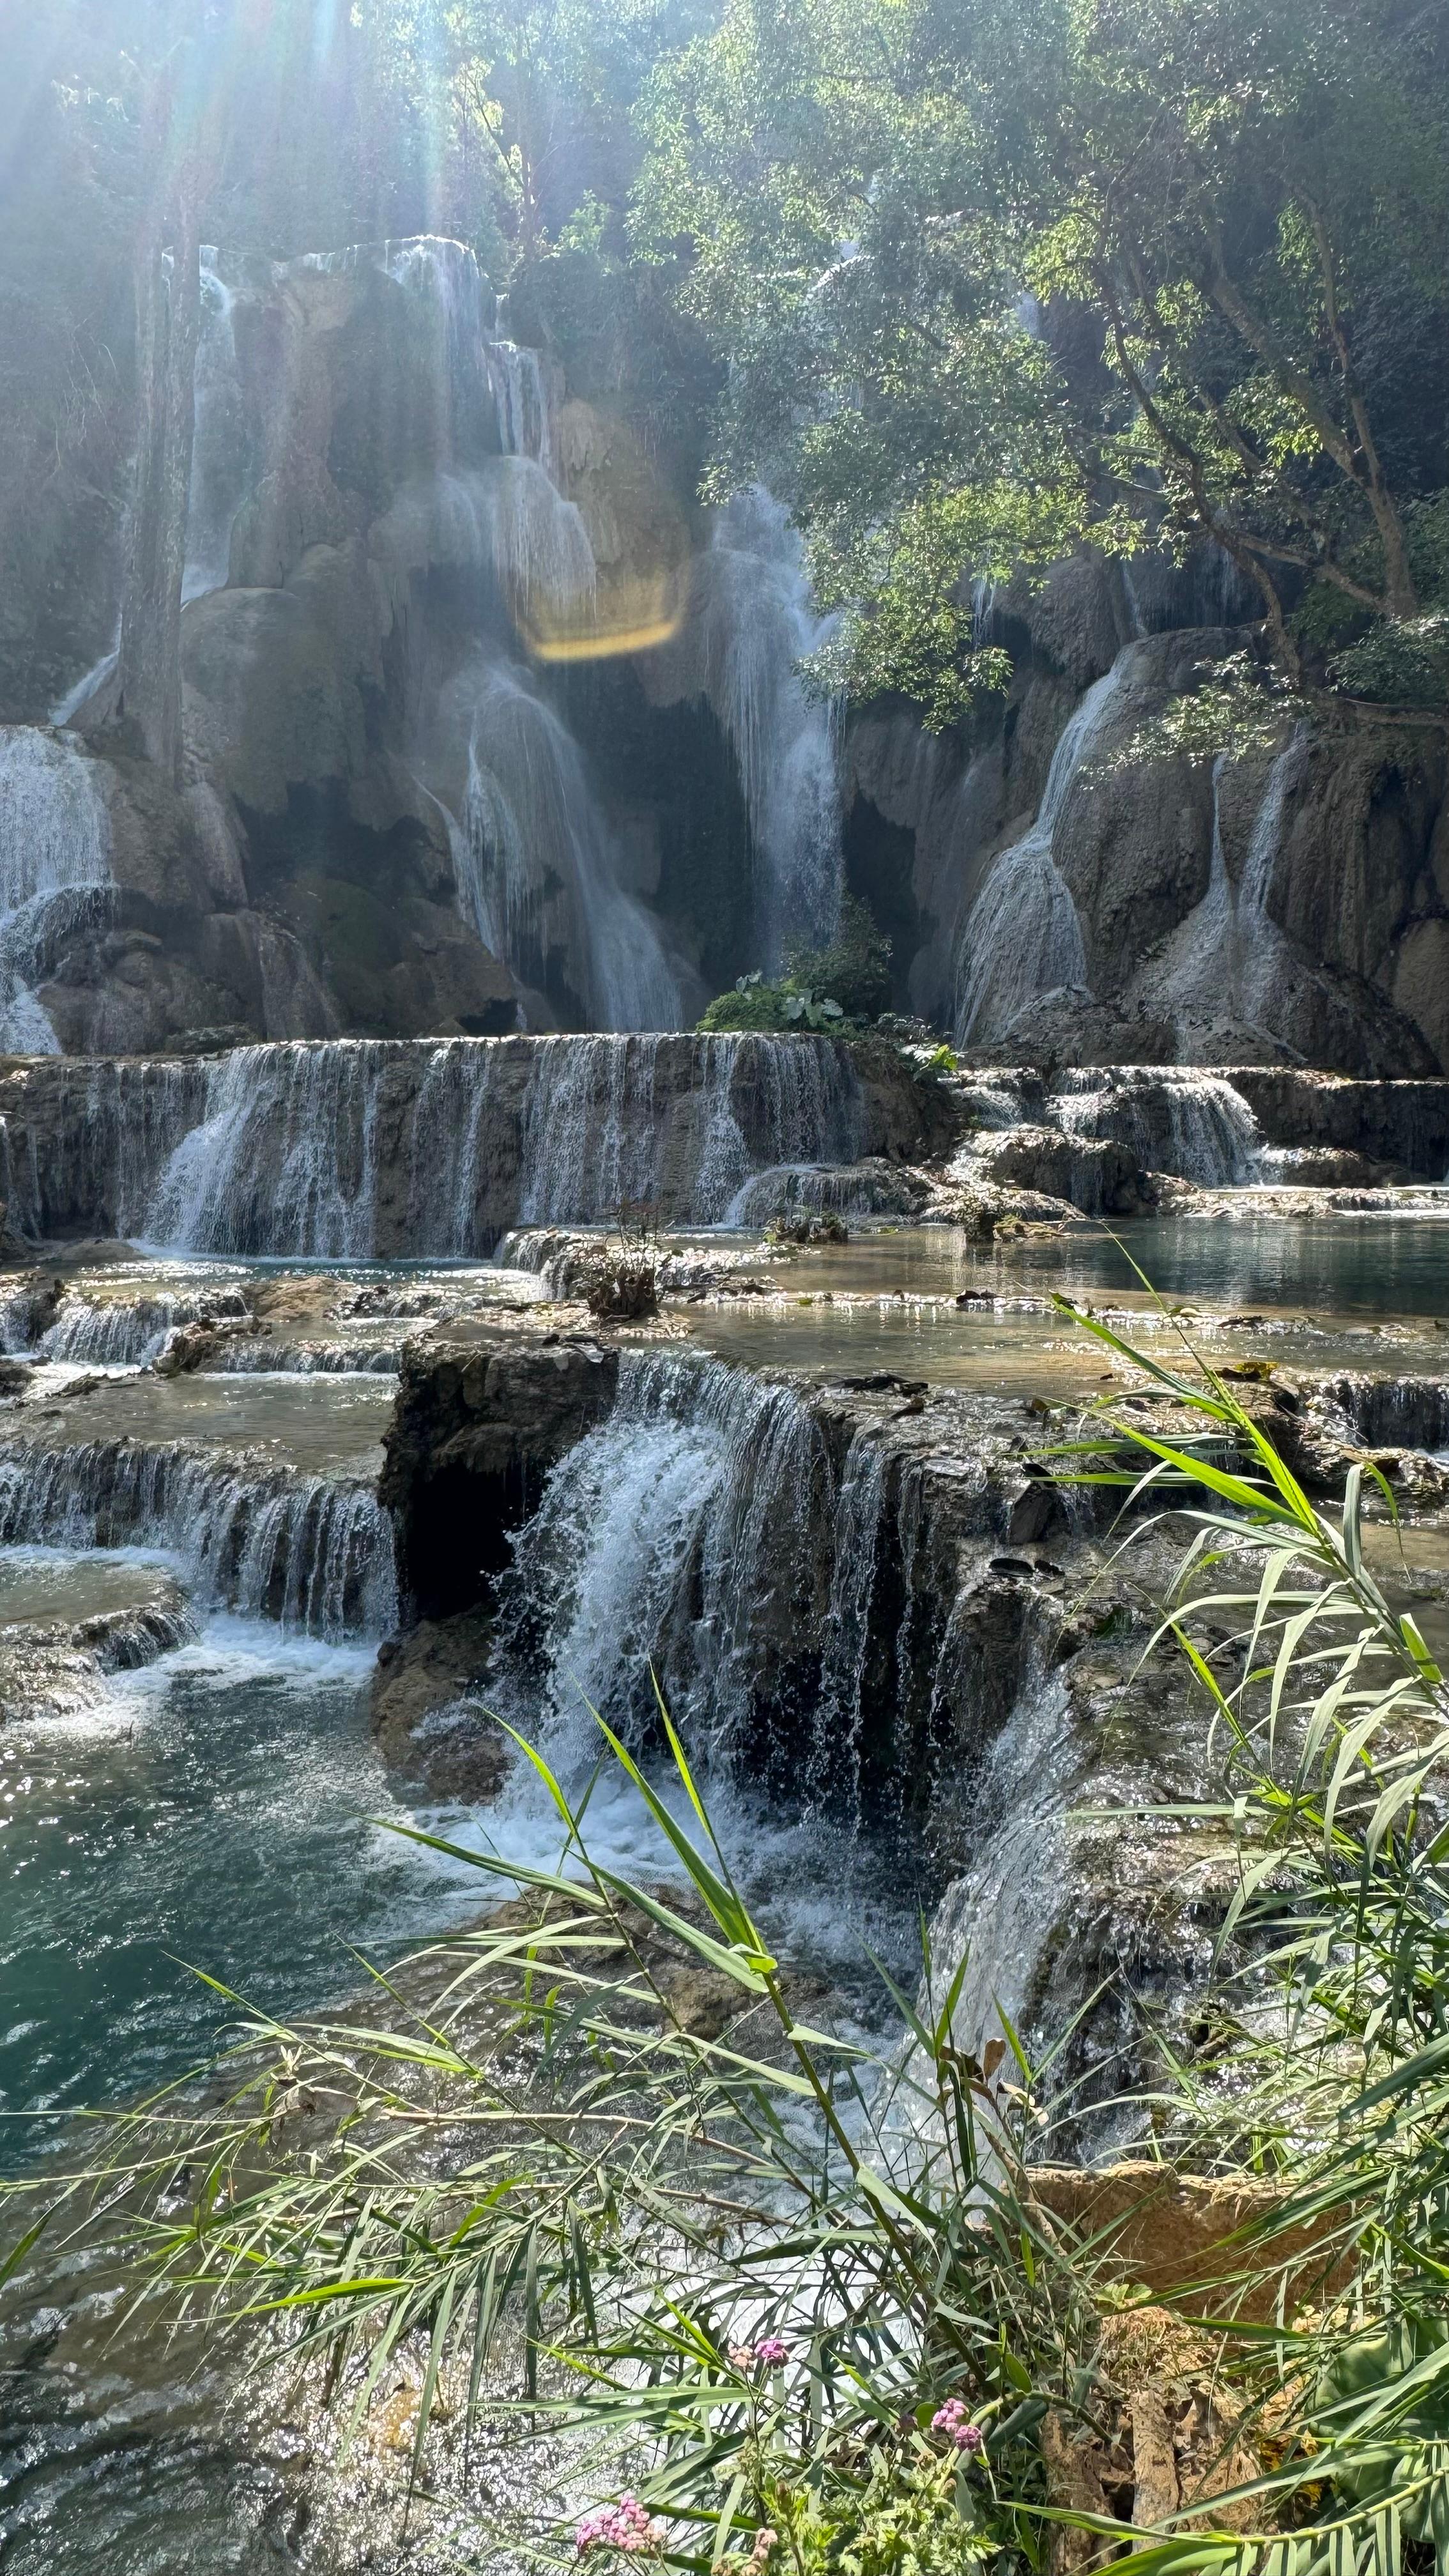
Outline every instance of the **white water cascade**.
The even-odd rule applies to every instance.
[[[173,1150],[146,1211],[145,1239],[200,1254],[289,1252],[305,1258],[367,1258],[376,1242],[377,1122],[382,1051],[361,1043],[310,1044],[296,1042],[236,1050],[208,1068],[205,1115]]]
[[[81,1548],[143,1546],[163,1549],[179,1557],[188,1591],[200,1602],[278,1621],[286,1631],[335,1640],[386,1634],[397,1622],[397,1597],[391,1522],[370,1486],[345,1479],[306,1475],[176,1444],[100,1441],[53,1450],[16,1445],[0,1461],[0,1544]]]
[[[701,1037],[691,1041],[697,1077],[684,1101],[665,1092],[658,1039],[560,1038],[536,1041],[523,1125],[519,1218],[524,1225],[609,1221],[626,1202],[658,1202],[671,1182],[686,1222],[731,1224],[735,1203],[753,1175],[799,1164],[825,1165],[858,1157],[861,1117],[860,1091],[847,1058],[827,1041],[793,1041],[746,1035]]]
[[[594,1026],[612,1030],[667,1030],[678,1026],[682,1015],[680,990],[651,915],[620,884],[620,855],[595,797],[581,750],[554,709],[513,663],[498,659],[475,670],[459,899],[485,943],[509,960],[523,983],[540,988],[548,982],[550,961],[561,960],[565,980],[584,979],[581,1001]]]
[[[122,1234],[178,1253],[360,1260],[398,1255],[483,1258],[513,1225],[610,1223],[626,1201],[657,1201],[675,1223],[719,1224],[753,1172],[856,1161],[861,1150],[864,1100],[848,1053],[825,1038],[606,1034],[529,1039],[291,1041],[243,1048],[203,1065],[160,1063],[86,1069],[80,1119],[57,1130],[59,1165],[44,1160],[17,1178],[15,1207],[35,1234],[69,1222],[75,1184]]]
[[[226,586],[229,577],[231,534],[244,494],[249,458],[249,440],[236,351],[233,292],[217,271],[218,251],[203,248],[201,271],[201,318],[194,377],[194,432],[182,596],[183,606]]]
[[[800,541],[784,508],[762,486],[733,497],[717,518],[710,546],[696,561],[690,610],[678,645],[680,694],[703,696],[715,711],[735,751],[750,822],[759,876],[756,910],[762,964],[778,966],[787,947],[824,944],[838,925],[843,870],[837,749],[830,706],[807,692],[798,665],[825,642],[831,625],[813,610]]]
[[[1055,836],[1071,786],[1105,726],[1135,647],[1128,645],[1105,676],[1090,687],[1068,720],[1054,751],[1038,817],[1024,837],[996,858],[966,922],[961,951],[958,1014],[958,1044],[1004,1037],[1027,1009],[1051,992],[1086,991],[1086,956],[1076,905],[1054,859]]]
[[[752,1708],[772,1659],[812,1653],[808,1532],[832,1508],[833,1480],[821,1432],[795,1392],[691,1354],[622,1352],[618,1399],[609,1419],[579,1442],[550,1474],[539,1510],[516,1537],[514,1563],[500,1589],[499,1625],[506,1661],[522,1694],[540,1682],[555,1722],[582,1721],[586,1703],[637,1737],[652,1722],[651,1658],[673,1715],[697,1753],[729,1769],[749,1755]],[[815,1610],[813,1652],[818,1667],[822,1640]]]
[[[518,345],[509,335],[509,299],[506,294],[497,298],[492,332],[487,345],[487,368],[493,391],[500,443],[506,454],[530,459],[554,479],[557,474],[557,446],[554,422],[553,390],[538,351]]]
[[[1174,1174],[1208,1188],[1242,1185],[1256,1179],[1264,1142],[1250,1108],[1228,1078],[1191,1067],[1096,1067],[1063,1073],[1046,1115],[1070,1134],[1123,1143],[1146,1169]]]
[[[1238,987],[1241,1013],[1246,1020],[1271,1026],[1273,994],[1281,979],[1287,942],[1269,911],[1282,846],[1287,798],[1297,780],[1305,737],[1300,729],[1274,760],[1254,822],[1236,908]]]
[[[37,727],[0,727],[0,1051],[35,1055],[59,1052],[59,1040],[33,988],[49,968],[57,941],[98,914],[111,888],[109,820],[93,766],[72,739]]]

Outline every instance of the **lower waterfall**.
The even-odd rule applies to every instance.
[[[1255,1179],[1264,1142],[1250,1108],[1227,1077],[1187,1067],[1112,1067],[1062,1073],[1048,1113],[1068,1132],[1124,1144],[1146,1168],[1175,1175],[1207,1187],[1230,1187]]]
[[[0,1457],[0,1545],[28,1544],[72,1548],[141,1546],[166,1550],[180,1558],[188,1589],[199,1603],[275,1620],[285,1631],[334,1641],[385,1635],[397,1622],[397,1595],[391,1523],[369,1486],[347,1480],[303,1475],[176,1444],[150,1446],[122,1440],[52,1450],[17,1444]]]
[[[241,1050],[219,1060],[209,1073],[205,1116],[173,1152],[147,1210],[144,1233],[153,1242],[202,1254],[286,1251],[317,1258],[367,1258],[376,1243],[378,1053],[364,1042],[295,1043]]]
[[[583,1721],[588,1706],[639,1743],[657,1721],[651,1673],[694,1754],[726,1773],[760,1782],[777,1776],[793,1803],[859,1821],[863,1682],[884,1488],[884,1452],[868,1431],[857,1433],[838,1476],[821,1425],[791,1386],[770,1384],[698,1355],[623,1352],[616,1409],[551,1472],[540,1507],[516,1536],[514,1563],[500,1583],[498,1627],[505,1685],[525,1713],[541,1688],[554,1721]]]

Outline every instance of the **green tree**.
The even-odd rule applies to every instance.
[[[998,674],[974,646],[968,581],[1040,566],[1086,535],[1116,555],[1216,541],[1257,591],[1279,670],[1297,684],[1378,676],[1377,694],[1442,706],[1433,671],[1449,516],[1443,394],[1449,42],[1439,14],[1374,0],[996,0],[732,0],[718,29],[660,68],[647,106],[651,146],[636,221],[656,253],[690,246],[689,298],[731,364],[714,474],[721,487],[766,471],[801,517],[824,598],[860,606],[842,644],[842,674],[858,689],[904,688],[939,722]],[[1379,625],[1396,629],[1396,651],[1353,661],[1354,649]]]

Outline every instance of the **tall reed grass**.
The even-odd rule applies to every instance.
[[[1443,1795],[1449,1696],[1418,1627],[1370,1567],[1360,1470],[1333,1516],[1311,1503],[1232,1384],[1188,1351],[1172,1370],[1063,1306],[1137,1375],[1150,1401],[1109,1399],[1047,1467],[1118,1494],[1117,1546],[1168,1535],[1181,1556],[1151,1653],[1178,1651],[1220,1759],[1221,1795],[1182,1821],[1211,1820],[1237,1854],[1204,2050],[1190,2062],[1164,2054],[1142,2135],[1167,2172],[1248,2176],[1271,2187],[1221,2245],[1214,2289],[1125,2279],[1115,2231],[1051,2214],[1038,2177],[1067,2103],[1008,2020],[978,2062],[954,2036],[965,1961],[943,1980],[925,1940],[919,1989],[889,1992],[896,2037],[879,2051],[802,2019],[798,1988],[739,1889],[676,1731],[660,1709],[669,1790],[604,1726],[600,1760],[626,1773],[658,1836],[659,1876],[625,1878],[591,1849],[588,1807],[521,1743],[557,1813],[561,1858],[550,1872],[439,1844],[498,1887],[478,1927],[378,1982],[365,2012],[303,2026],[251,2019],[206,2108],[173,2094],[122,2123],[119,2148],[71,2191],[120,2211],[128,2262],[180,2315],[283,2341],[359,2423],[405,2351],[418,2379],[412,2474],[422,2475],[435,2411],[508,2403],[608,2463],[575,2531],[536,2533],[539,2555],[757,2576],[949,2576],[984,2559],[1025,2570],[1105,2564],[1250,2576],[1392,2576],[1421,2562],[1449,2576],[1449,1850]],[[1132,2430],[1110,2362],[1112,2322],[1146,2304],[1187,2315],[1231,2404],[1233,2476],[1167,2516],[1090,2509],[1061,2466],[1092,2443],[1133,2483]]]

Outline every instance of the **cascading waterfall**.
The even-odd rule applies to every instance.
[[[552,388],[537,350],[520,346],[509,335],[510,318],[509,299],[506,294],[497,297],[492,331],[487,350],[487,366],[494,397],[499,438],[505,454],[530,458],[552,478],[556,478],[557,459]]]
[[[1300,727],[1287,747],[1274,759],[1253,827],[1237,903],[1237,976],[1241,1014],[1251,1023],[1272,1024],[1274,994],[1281,977],[1286,943],[1269,910],[1282,846],[1287,799],[1298,778],[1305,737]]]
[[[184,606],[225,586],[229,577],[231,533],[242,501],[249,462],[249,438],[238,368],[234,324],[234,294],[218,272],[219,252],[203,248],[201,266],[201,317],[194,376],[195,420],[182,598]]]
[[[744,1221],[738,1212],[752,1174],[852,1162],[860,1155],[862,1112],[859,1085],[847,1056],[828,1041],[799,1042],[746,1036],[704,1039],[702,1125],[692,1209],[697,1222],[730,1225]]]
[[[1263,1141],[1250,1108],[1226,1077],[1188,1067],[1112,1067],[1064,1072],[1046,1114],[1069,1133],[1124,1144],[1147,1169],[1170,1173],[1208,1187],[1228,1187],[1256,1178]]]
[[[1078,1784],[1080,1757],[1068,1696],[1059,1675],[1030,1677],[1006,1725],[987,1755],[974,1799],[977,1849],[971,1865],[945,1896],[932,1927],[932,1953],[947,1980],[966,1962],[952,2027],[956,2045],[977,2058],[990,2040],[1001,2036],[1002,2016],[1033,2035],[1042,1964],[1073,1882],[1065,1824],[1072,1791]]]
[[[433,1049],[418,1093],[410,1140],[408,1204],[408,1245],[415,1254],[464,1257],[485,1253],[490,1239],[482,1204],[493,1132],[494,1078],[498,1061],[495,1049],[475,1041],[444,1041]]]
[[[177,1253],[343,1260],[393,1256],[484,1257],[510,1225],[608,1223],[626,1201],[660,1201],[671,1221],[719,1224],[755,1172],[853,1162],[860,1154],[864,1098],[847,1050],[824,1037],[609,1034],[530,1039],[288,1041],[243,1048],[205,1062],[99,1062],[74,1068],[69,1113],[46,1123],[42,1156],[16,1147],[11,1213],[34,1237],[104,1222],[120,1235]]]
[[[875,1587],[887,1456],[878,1435],[860,1430],[852,1438],[842,1475],[835,1517],[835,1547],[821,1664],[821,1688],[809,1766],[810,1786],[815,1804],[826,1804],[841,1785],[858,1802],[866,1649]]]
[[[651,1203],[658,1194],[662,1142],[654,1106],[658,1043],[647,1036],[626,1044],[611,1036],[539,1040],[523,1116],[520,1221],[525,1225],[608,1220],[629,1204]]]
[[[115,670],[118,664],[121,638],[121,617],[118,611],[111,645],[50,710],[50,723],[60,729],[66,728]]]
[[[99,916],[111,890],[109,819],[93,765],[70,737],[33,727],[0,727],[0,1052],[49,1055],[59,1051],[59,1039],[33,988],[52,964],[56,945],[65,935]]]
[[[55,1320],[34,1345],[36,1357],[44,1361],[113,1367],[140,1366],[157,1357],[172,1329],[195,1320],[205,1302],[213,1312],[218,1301],[163,1292],[134,1299],[99,1302],[80,1297],[66,1297]]]
[[[205,1115],[174,1149],[143,1220],[146,1240],[200,1254],[288,1252],[310,1258],[366,1258],[376,1246],[378,1096],[385,1051],[359,1041],[315,1044],[296,1042],[236,1050],[209,1067]]]
[[[1350,1440],[1374,1448],[1408,1447],[1437,1454],[1449,1450],[1449,1380],[1421,1377],[1391,1378],[1365,1374],[1353,1374],[1325,1381],[1319,1391],[1321,1399],[1340,1412]]]
[[[1038,818],[1023,838],[996,858],[967,920],[962,943],[958,1043],[1003,1037],[1030,1006],[1055,990],[1086,991],[1086,952],[1074,900],[1054,860],[1055,836],[1070,789],[1108,721],[1135,647],[1128,645],[1108,673],[1089,688],[1068,721],[1054,751]]]
[[[832,1509],[833,1481],[821,1433],[795,1392],[689,1354],[623,1352],[615,1410],[551,1472],[539,1510],[516,1537],[514,1564],[500,1586],[499,1628],[507,1664],[524,1690],[541,1677],[555,1720],[579,1719],[586,1703],[638,1737],[652,1722],[651,1660],[672,1713],[699,1752],[728,1768],[749,1756],[752,1707],[771,1670],[810,1654],[811,1525]],[[815,1610],[813,1660],[821,1658],[819,1610]]]
[[[284,1630],[331,1640],[386,1634],[397,1622],[397,1596],[391,1524],[370,1487],[343,1479],[301,1475],[176,1444],[149,1446],[129,1441],[98,1441],[73,1448],[50,1450],[16,1444],[0,1458],[0,1544],[60,1546],[71,1549],[140,1545],[167,1550],[179,1557],[188,1589],[200,1602],[278,1621]]]
[[[523,983],[543,988],[558,961],[595,1026],[612,1030],[660,1030],[678,1027],[682,1014],[679,987],[650,914],[621,887],[619,853],[594,795],[581,750],[553,708],[510,661],[485,663],[474,675],[460,902],[485,942],[508,959]]]
[[[806,692],[798,665],[825,643],[831,625],[813,610],[800,541],[783,506],[758,485],[734,497],[717,518],[710,546],[696,561],[691,607],[680,642],[681,694],[704,696],[718,715],[738,760],[758,869],[757,927],[762,964],[777,968],[787,947],[828,942],[838,926],[843,869],[837,752],[830,708]]]

